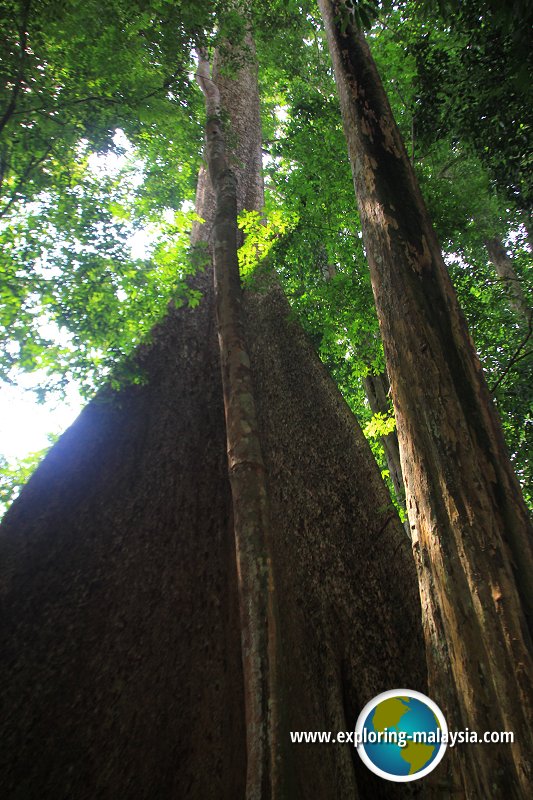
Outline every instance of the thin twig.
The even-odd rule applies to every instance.
[[[44,161],[50,154],[53,148],[51,144],[42,156],[37,159],[31,159],[16,186],[13,190],[9,199],[3,208],[0,209],[0,220],[4,217],[15,202],[18,194],[34,168]]]
[[[89,95],[85,97],[67,100],[52,107],[43,105],[14,112],[12,116],[25,116],[36,113],[47,112],[49,117],[54,112],[62,110],[66,108],[94,101],[111,105],[123,105],[125,101],[130,107],[134,107],[145,100],[155,96],[170,87],[173,81],[178,75],[180,70],[178,69],[160,85],[145,94],[135,98],[127,98],[117,99],[113,97],[98,95]]]
[[[533,332],[532,319],[530,315],[528,332],[527,334],[511,358],[505,370],[496,382],[490,388],[491,394],[495,391],[503,381],[510,371],[513,366],[520,360],[528,355],[531,351],[524,353],[521,352],[531,337]]]

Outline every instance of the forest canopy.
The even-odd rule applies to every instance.
[[[72,381],[88,399],[106,381],[115,386],[144,379],[131,356],[172,304],[194,307],[202,300],[187,279],[206,265],[197,250],[193,258],[189,247],[197,174],[203,158],[204,101],[196,79],[197,49],[228,48],[244,36],[243,16],[227,2],[57,2],[3,1],[0,5],[2,84],[0,91],[0,324],[5,334],[0,360],[0,376],[6,384],[16,384],[22,372],[37,373],[40,400],[59,396]],[[531,14],[528,2],[369,2],[347,4],[356,24],[365,30],[445,254],[446,262],[498,408],[516,471],[524,488],[531,486],[531,408],[532,322],[530,310],[531,208],[531,53],[526,40]],[[385,476],[388,472],[380,438],[394,431],[392,406],[374,414],[364,393],[365,379],[383,372],[385,365],[329,56],[318,10],[313,2],[252,3],[252,15],[260,72],[266,199],[262,215],[242,215],[240,224],[247,237],[241,255],[243,282],[251,281],[258,256],[279,274],[292,307],[352,409],[363,424]],[[17,463],[2,461],[1,500],[8,504],[39,458]]]

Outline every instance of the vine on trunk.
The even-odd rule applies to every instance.
[[[203,52],[199,54],[198,81],[206,99],[206,147],[209,173],[216,199],[216,214],[212,234],[216,310],[222,373],[229,473],[232,492],[239,592],[247,742],[247,800],[257,800],[278,795],[276,753],[278,743],[277,639],[274,587],[270,550],[270,525],[265,470],[259,438],[249,358],[245,341],[242,317],[237,237],[237,181],[227,159],[218,88],[210,76],[209,62]]]

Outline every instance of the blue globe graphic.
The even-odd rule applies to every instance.
[[[417,774],[423,771],[427,773],[428,769],[441,753],[440,737],[443,732],[441,726],[434,712],[423,700],[403,692],[387,697],[373,706],[362,723],[362,727],[358,721],[359,732],[365,737],[362,745],[367,757],[373,765],[393,779],[402,776],[413,776],[407,779],[415,779]],[[393,741],[384,741],[385,736],[390,736]],[[427,738],[422,742],[420,734],[425,734]],[[381,733],[381,741],[376,739]]]

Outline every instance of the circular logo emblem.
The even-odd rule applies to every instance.
[[[412,690],[398,689],[384,692],[373,698],[363,709],[356,723],[354,741],[358,752],[365,765],[377,775],[390,781],[405,782],[419,779],[430,773],[443,758],[446,748],[448,730],[444,715],[436,703],[422,693]]]

